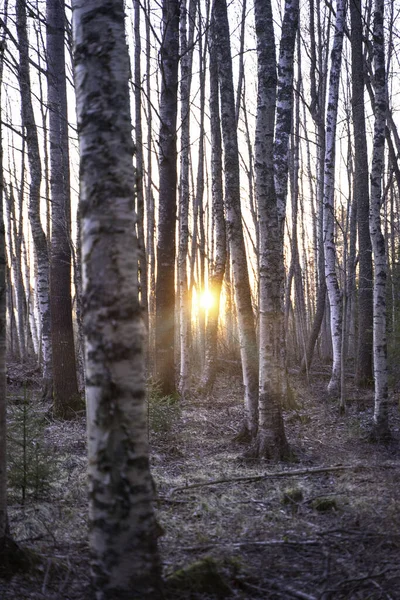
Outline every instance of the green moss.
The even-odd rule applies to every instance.
[[[285,505],[290,505],[297,504],[303,501],[304,495],[303,497],[303,492],[301,488],[293,487],[295,488],[288,488],[283,491],[281,498],[281,503]]]
[[[326,512],[332,510],[337,510],[337,504],[336,500],[332,498],[322,497],[320,498],[316,498],[311,504],[312,508],[313,508],[318,511],[322,512]]]
[[[194,598],[198,595],[207,594],[217,598],[224,598],[232,594],[231,590],[224,577],[220,572],[221,566],[213,559],[209,557],[204,558],[176,571],[167,579],[166,584],[168,597],[176,599],[181,598],[186,600],[190,598]]]

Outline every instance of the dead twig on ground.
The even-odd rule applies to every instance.
[[[391,468],[400,468],[400,463],[384,463],[373,465],[369,465],[361,463],[350,465],[339,465],[290,470],[270,472],[255,476],[246,476],[234,478],[224,478],[195,483],[171,489],[168,495],[171,496],[176,493],[198,488],[229,483],[243,483],[256,482],[268,479],[289,477],[311,475],[348,470],[365,470]]]

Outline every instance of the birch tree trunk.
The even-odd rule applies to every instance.
[[[160,57],[161,81],[159,151],[159,200],[157,254],[156,303],[156,372],[163,396],[176,393],[175,376],[175,263],[176,245],[175,241],[176,229],[177,158],[177,144],[176,140],[178,71],[179,53],[179,22],[180,0],[163,0],[162,10],[163,18],[163,36]]]
[[[142,128],[142,110],[141,95],[142,97],[141,56],[142,50],[141,45],[140,22],[140,4],[139,0],[134,0],[134,35],[135,39],[134,52],[134,87],[135,109],[135,120],[136,170],[137,174],[136,189],[137,223],[137,232],[139,247],[139,283],[140,301],[142,306],[146,330],[148,338],[149,323],[147,262],[145,242],[144,219],[144,187],[143,183],[144,173],[143,141]],[[146,346],[146,351],[148,351],[148,339]]]
[[[310,70],[311,114],[316,126],[317,159],[316,172],[317,183],[316,196],[317,203],[316,220],[316,261],[317,265],[316,274],[317,292],[316,309],[301,367],[302,372],[309,372],[313,359],[315,346],[323,323],[326,306],[326,292],[323,222],[324,172],[324,166],[326,142],[324,116],[325,118],[327,77],[327,49],[329,45],[329,39],[323,39],[322,31],[320,1],[315,9],[314,0],[310,0],[310,53],[311,59]],[[315,15],[316,11],[317,25],[315,28]]]
[[[187,263],[189,239],[189,217],[190,195],[189,174],[190,140],[190,94],[192,74],[194,23],[196,8],[195,0],[190,0],[189,6],[186,0],[182,3],[180,22],[181,75],[180,86],[181,126],[180,153],[179,220],[178,276],[179,295],[180,357],[180,375],[179,388],[180,394],[184,397],[188,389],[190,376],[190,349],[189,345],[191,320],[191,313],[189,299]]]
[[[42,344],[43,366],[42,395],[48,399],[52,397],[52,360],[51,323],[49,289],[49,260],[47,242],[40,218],[40,189],[42,174],[38,137],[31,97],[31,87],[29,69],[29,47],[27,34],[26,13],[26,8],[24,0],[16,0],[16,24],[19,47],[19,79],[21,99],[22,124],[25,129],[30,177],[29,194],[29,203],[28,212],[37,264],[37,284],[39,307],[42,324]]]
[[[249,433],[251,438],[256,437],[258,422],[258,368],[257,347],[249,278],[242,224],[242,216],[240,198],[240,183],[238,145],[236,125],[234,92],[227,9],[226,0],[214,0],[212,14],[211,34],[217,58],[221,109],[221,120],[224,151],[224,169],[226,226],[233,271],[235,298],[238,318],[240,348],[245,396],[246,421],[245,430],[240,437],[246,438]]]
[[[211,393],[217,373],[217,357],[218,323],[220,311],[220,299],[227,257],[226,232],[223,195],[222,164],[222,145],[220,119],[217,58],[215,52],[215,45],[210,43],[210,64],[209,68],[210,88],[209,106],[210,114],[211,158],[212,200],[213,224],[215,229],[214,240],[215,245],[214,262],[209,282],[209,287],[213,296],[214,304],[209,310],[206,330],[205,349],[205,365],[201,383],[201,390],[206,393]]]
[[[374,14],[373,37],[375,98],[374,107],[375,120],[374,127],[374,136],[370,183],[370,214],[369,225],[372,245],[374,270],[373,303],[373,351],[374,365],[375,399],[372,434],[374,438],[381,441],[390,437],[388,414],[388,377],[387,354],[386,321],[386,291],[387,263],[385,241],[382,231],[381,222],[382,192],[382,182],[384,163],[385,135],[387,100],[384,41],[384,0],[375,0],[374,7]]]
[[[150,67],[151,51],[150,26],[150,19],[146,17],[145,24],[146,69],[145,67],[146,86],[147,130],[147,178],[145,191],[147,224],[146,239],[148,286],[149,304],[148,302],[149,318],[149,358],[153,357],[153,363],[151,366],[151,371],[154,376],[155,325],[155,315],[156,311],[155,302],[156,281],[155,254],[155,207],[153,191],[152,170],[152,160],[153,156],[152,141],[152,125],[153,121],[152,114],[151,85],[151,71]],[[147,14],[150,14],[150,4],[147,5]]]
[[[204,130],[205,108],[205,57],[203,53],[202,28],[201,22],[202,16],[199,8],[199,18],[198,33],[199,37],[198,46],[199,79],[200,79],[200,113],[198,126],[199,130],[198,163],[196,182],[196,192],[195,203],[197,208],[198,222],[198,255],[199,267],[198,290],[201,298],[205,288],[205,254],[206,256],[205,243],[204,210],[204,157],[205,134]],[[206,312],[205,307],[200,306],[198,325],[199,348],[201,371],[204,367],[205,349],[205,334]]]
[[[7,430],[6,411],[6,335],[7,331],[6,308],[7,304],[6,300],[7,296],[6,283],[7,279],[6,274],[7,267],[5,241],[5,233],[3,209],[3,193],[4,189],[3,170],[2,116],[1,112],[2,104],[1,104],[3,84],[3,73],[5,42],[4,33],[0,42],[0,137],[0,559],[2,560],[6,550],[7,524],[7,468],[6,445]]]
[[[271,1],[256,0],[254,5],[257,42],[258,76],[257,112],[255,150],[256,191],[259,216],[259,279],[259,331],[259,429],[255,452],[258,457],[283,458],[289,454],[282,415],[282,405],[286,389],[286,375],[283,298],[284,288],[283,238],[283,225],[286,207],[288,160],[287,151],[291,125],[294,46],[298,17],[298,2],[287,0],[285,7],[284,29],[281,44],[281,61],[283,66],[280,70],[280,94],[277,99],[277,78],[274,34]],[[279,112],[277,119],[276,142],[274,145],[275,119],[275,107],[277,103]],[[278,169],[283,170],[283,175],[278,174]]]
[[[355,165],[354,190],[354,201],[357,207],[358,240],[359,252],[359,279],[358,302],[358,341],[355,380],[357,386],[364,387],[371,384],[372,378],[372,334],[373,324],[372,263],[371,240],[369,232],[369,197],[368,174],[368,158],[365,117],[364,88],[364,64],[362,40],[363,31],[362,27],[361,0],[350,0],[352,69],[352,114],[353,118]]]
[[[324,210],[323,214],[324,230],[325,274],[330,306],[330,317],[333,353],[333,361],[331,377],[328,387],[328,393],[333,396],[339,395],[341,376],[342,326],[342,299],[336,272],[335,219],[334,187],[335,177],[335,157],[336,131],[339,89],[345,15],[345,0],[337,0],[335,32],[331,56],[331,64],[328,102],[326,120],[326,143],[324,181]]]
[[[48,88],[50,161],[51,230],[50,297],[53,358],[53,390],[55,415],[62,418],[74,417],[77,411],[82,408],[78,389],[72,317],[71,282],[71,232],[68,122],[64,40],[65,21],[64,4],[58,0],[47,0],[46,7],[47,82]]]
[[[134,196],[135,174],[132,162],[134,147],[132,142],[129,91],[129,57],[125,36],[123,1],[90,0],[84,3],[73,0],[73,23],[75,50],[75,73],[80,150],[82,243],[86,386],[88,418],[90,529],[90,544],[92,555],[92,574],[97,600],[156,600],[162,597],[155,520],[152,508],[152,484],[149,468],[145,398],[145,380],[143,344],[144,331],[138,294],[138,244],[135,232]]]

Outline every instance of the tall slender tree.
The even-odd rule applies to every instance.
[[[364,386],[372,383],[372,332],[373,324],[372,263],[371,240],[369,232],[369,196],[368,173],[368,159],[365,116],[364,87],[364,62],[362,37],[363,33],[361,7],[361,0],[350,0],[351,34],[352,111],[354,136],[354,199],[357,209],[359,260],[358,311],[358,341],[355,380],[357,386]]]
[[[49,120],[51,220],[50,303],[53,358],[53,390],[55,415],[64,418],[72,417],[82,408],[78,390],[72,314],[71,285],[71,228],[69,147],[64,35],[65,29],[65,12],[64,3],[59,0],[47,0],[46,7],[47,80],[48,96]]]
[[[0,120],[0,558],[2,563],[6,554],[6,549],[8,533],[7,506],[7,486],[6,431],[7,422],[6,419],[6,263],[5,232],[3,210],[3,153],[2,130],[2,117]],[[5,40],[4,35],[0,41],[0,102],[2,97]]]
[[[145,398],[145,380],[143,343],[144,333],[138,293],[138,243],[135,230],[134,193],[135,184],[129,91],[129,55],[125,38],[124,1],[116,0],[112,4],[107,0],[73,0],[73,22],[75,53],[75,73],[80,153],[83,283],[86,381],[88,421],[90,530],[93,581],[97,600],[157,600],[162,597],[155,520],[152,508],[152,484],[149,468]]]
[[[174,394],[176,390],[175,375],[175,301],[176,214],[177,206],[177,102],[179,47],[179,22],[180,0],[163,0],[162,9],[163,32],[160,54],[161,91],[159,112],[160,116],[159,151],[159,194],[157,252],[156,305],[156,372],[163,395]]]
[[[322,21],[323,13],[321,6],[321,0],[317,0],[317,7],[314,0],[310,0],[310,86],[311,100],[310,111],[316,127],[317,160],[316,169],[317,188],[316,193],[315,237],[316,281],[317,292],[315,313],[302,362],[301,369],[308,372],[312,363],[315,347],[325,315],[327,290],[325,276],[323,220],[324,167],[326,143],[325,128],[325,118],[328,60],[330,15],[328,19],[327,36],[324,40]],[[315,15],[318,19],[315,24]]]
[[[26,557],[11,536],[8,522],[7,505],[7,422],[6,415],[7,393],[6,370],[6,351],[7,329],[6,306],[7,291],[6,286],[7,276],[6,241],[3,208],[3,191],[4,187],[3,170],[2,114],[0,120],[0,576],[10,577],[14,571],[27,566]],[[4,64],[5,36],[3,33],[0,40],[0,107],[2,107],[3,68]],[[5,8],[5,15],[7,15],[7,2]]]
[[[240,197],[240,176],[237,131],[236,126],[234,88],[228,17],[226,0],[214,0],[212,12],[211,34],[217,58],[221,111],[221,122],[224,153],[224,198],[226,218],[226,227],[233,272],[235,297],[237,309],[243,381],[245,390],[246,428],[241,434],[253,438],[257,435],[258,419],[258,362],[256,337],[246,253],[242,223],[242,215]]]
[[[190,299],[188,285],[188,264],[190,188],[190,179],[189,175],[190,159],[190,95],[192,75],[194,27],[195,20],[196,4],[195,0],[190,0],[189,5],[186,0],[181,5],[180,28],[180,51],[182,56],[180,64],[181,75],[180,82],[180,105],[181,115],[180,138],[180,174],[179,197],[179,212],[178,216],[179,224],[178,270],[180,347],[180,374],[179,389],[182,396],[186,395],[190,377],[190,322],[191,318]]]
[[[333,352],[333,361],[331,377],[328,387],[328,392],[332,395],[338,395],[340,389],[341,373],[342,329],[342,301],[336,269],[335,218],[334,186],[335,176],[335,150],[340,76],[345,19],[346,0],[337,0],[335,31],[331,55],[331,64],[329,84],[329,93],[326,120],[326,142],[324,180],[324,203],[323,212],[324,234],[325,268],[325,274],[330,305],[330,316]]]
[[[46,236],[42,226],[40,215],[40,191],[42,172],[38,135],[35,120],[31,95],[31,83],[29,67],[29,44],[27,32],[26,3],[22,0],[16,0],[16,25],[19,48],[19,67],[18,74],[21,98],[21,108],[22,124],[25,130],[30,179],[29,188],[29,203],[28,212],[37,264],[37,290],[42,329],[43,378],[42,385],[42,392],[44,397],[49,399],[52,395],[52,354],[51,331],[51,320],[49,290],[49,257]]]
[[[381,210],[383,198],[382,189],[382,182],[384,163],[386,113],[387,109],[387,88],[385,62],[384,33],[384,0],[375,0],[374,5],[373,43],[374,63],[374,86],[375,90],[374,107],[375,120],[374,127],[373,153],[371,167],[370,188],[371,200],[369,225],[373,252],[374,274],[373,301],[373,345],[375,396],[375,401],[373,421],[373,437],[379,440],[384,440],[390,437],[388,413],[388,377],[387,354],[386,319],[386,290],[387,268],[386,247],[381,224]]]
[[[143,310],[147,333],[149,328],[148,290],[147,262],[145,241],[144,202],[144,166],[143,145],[142,122],[142,98],[141,55],[142,51],[140,27],[140,16],[141,12],[139,0],[134,0],[134,36],[135,40],[134,51],[134,87],[135,109],[135,128],[136,162],[137,179],[136,186],[136,206],[138,220],[137,225],[137,231],[139,246],[139,265],[140,299]]]
[[[284,281],[283,226],[286,210],[288,162],[288,143],[291,127],[293,100],[293,73],[295,40],[298,20],[298,1],[286,0],[282,33],[279,66],[279,90],[277,95],[278,81],[271,1],[256,0],[254,5],[257,41],[258,75],[257,114],[255,152],[256,190],[259,214],[260,308],[259,323],[260,331],[259,354],[260,365],[259,378],[259,432],[255,451],[258,456],[284,458],[289,452],[282,416],[282,405],[286,391],[285,336],[283,303]],[[275,131],[275,105],[278,106]]]
[[[211,164],[212,192],[212,209],[215,232],[214,236],[215,244],[214,262],[209,279],[209,285],[214,301],[208,313],[205,344],[205,365],[201,383],[201,387],[204,392],[210,393],[213,387],[217,372],[217,355],[218,323],[220,311],[220,299],[227,258],[227,247],[225,217],[224,212],[222,166],[222,148],[218,80],[218,70],[214,44],[210,43],[210,63],[209,68],[210,90],[209,102],[210,106]]]

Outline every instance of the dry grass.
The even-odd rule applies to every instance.
[[[170,430],[151,433],[152,467],[158,490],[156,509],[164,534],[159,540],[166,579],[177,570],[196,562],[197,567],[180,575],[180,585],[168,593],[171,599],[209,598],[215,596],[242,599],[288,599],[295,598],[327,600],[354,599],[400,599],[400,500],[399,413],[396,401],[392,401],[391,418],[394,441],[385,446],[371,444],[365,439],[372,412],[372,394],[352,391],[346,416],[340,416],[335,403],[327,402],[323,384],[319,381],[309,387],[301,380],[294,381],[299,409],[285,415],[288,437],[298,462],[277,464],[252,462],[242,460],[243,448],[231,441],[243,418],[240,380],[231,376],[220,380],[211,398],[194,397],[183,404]],[[83,600],[90,597],[86,532],[85,449],[85,427],[83,419],[73,422],[49,422],[46,435],[50,450],[57,457],[60,475],[49,496],[24,506],[10,506],[11,525],[15,536],[42,558],[35,572],[29,576],[19,576],[6,584],[0,582],[0,600],[34,598]],[[249,482],[230,482],[172,492],[176,488],[217,479],[233,479],[286,470],[289,475]],[[290,470],[337,465],[361,464],[364,468],[291,476]],[[212,584],[200,580],[196,568],[205,567]],[[376,466],[390,463],[390,469]]]

